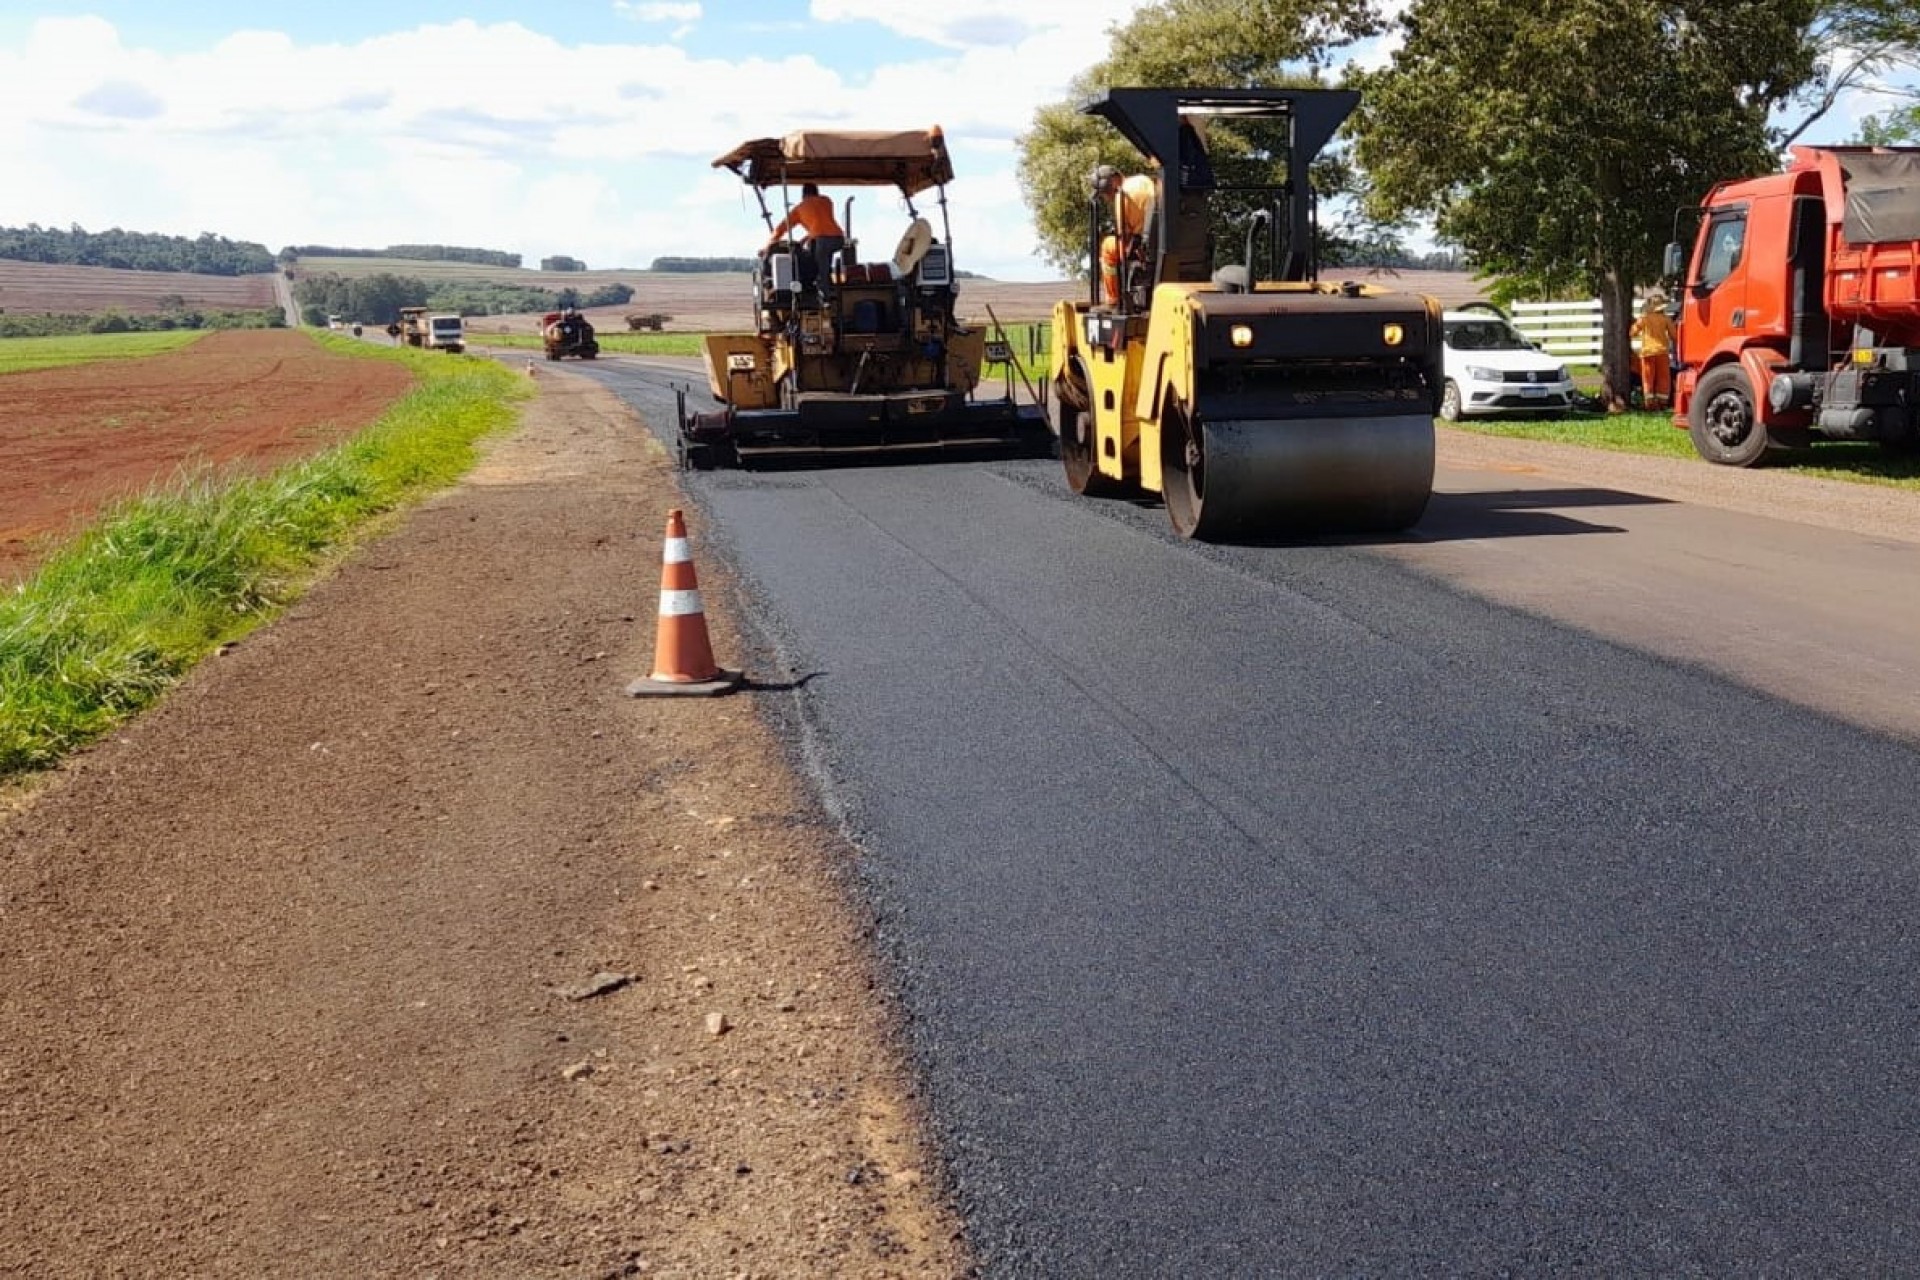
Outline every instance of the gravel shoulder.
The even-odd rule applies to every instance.
[[[624,407],[585,379],[546,375],[518,433],[497,443],[476,473],[360,552],[276,624],[204,666],[162,705],[8,806],[0,834],[0,1273],[30,1275],[939,1276],[967,1271],[957,1220],[945,1204],[844,872],[855,853],[797,785],[753,702],[790,694],[761,689],[723,700],[629,700],[623,687],[651,664],[664,518],[676,495],[668,460]],[[700,564],[717,650],[737,653],[718,565]]]

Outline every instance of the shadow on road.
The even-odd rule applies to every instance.
[[[1567,508],[1595,509],[1647,505],[1671,505],[1667,499],[1606,489],[1586,488],[1552,488],[1433,494],[1426,512],[1411,534],[1421,540],[1438,541],[1624,532],[1620,526],[1592,522],[1561,514]]]

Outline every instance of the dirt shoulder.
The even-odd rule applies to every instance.
[[[843,874],[852,853],[797,787],[752,702],[776,691],[716,700],[629,700],[622,690],[651,663],[663,524],[675,491],[665,456],[617,401],[582,378],[546,375],[522,431],[495,446],[477,473],[347,563],[280,622],[202,668],[166,703],[79,759],[0,824],[0,1274],[67,1275],[942,1276],[966,1271],[957,1220],[944,1205]],[[717,649],[737,653],[717,564],[700,564]],[[579,999],[598,974],[628,977],[616,990]]]

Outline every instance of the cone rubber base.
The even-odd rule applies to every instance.
[[[648,677],[635,680],[626,688],[627,695],[634,697],[673,696],[714,696],[731,692],[742,686],[744,672],[723,670],[717,672],[713,679],[701,681],[665,681]]]

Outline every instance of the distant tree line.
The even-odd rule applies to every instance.
[[[262,244],[235,241],[208,233],[195,238],[126,231],[117,227],[103,232],[88,232],[77,224],[64,231],[31,223],[22,228],[0,227],[0,258],[55,264],[229,276],[271,272],[276,268],[273,256]]]
[[[128,314],[112,311],[101,313],[78,313],[0,314],[0,339],[20,337],[56,337],[95,333],[141,332],[173,330],[280,328],[285,326],[284,313],[278,308],[263,310],[198,311],[194,310],[177,310],[148,314]]]
[[[1377,241],[1362,239],[1343,245],[1344,252],[1338,255],[1323,254],[1323,263],[1328,266],[1375,267],[1411,270],[1466,271],[1473,269],[1468,257],[1458,249],[1442,248],[1424,252],[1412,252],[1396,241]]]
[[[322,324],[330,314],[366,324],[384,325],[395,321],[402,307],[426,306],[436,311],[472,316],[535,312],[576,307],[623,305],[633,297],[633,287],[614,282],[585,293],[570,287],[556,291],[483,282],[431,284],[417,277],[380,272],[358,278],[329,273],[306,276],[293,285],[295,299],[307,323]]]
[[[552,272],[578,272],[588,270],[587,265],[584,261],[565,255],[555,255],[540,260],[540,270]]]
[[[753,258],[720,258],[660,257],[653,260],[650,270],[665,273],[708,273],[751,272],[757,268],[757,260]]]
[[[279,252],[279,261],[284,264],[300,258],[341,257],[356,257],[388,258],[425,261],[453,261],[516,269],[522,265],[522,255],[480,248],[427,244],[400,244],[381,249],[353,248],[317,245],[286,246]]]

